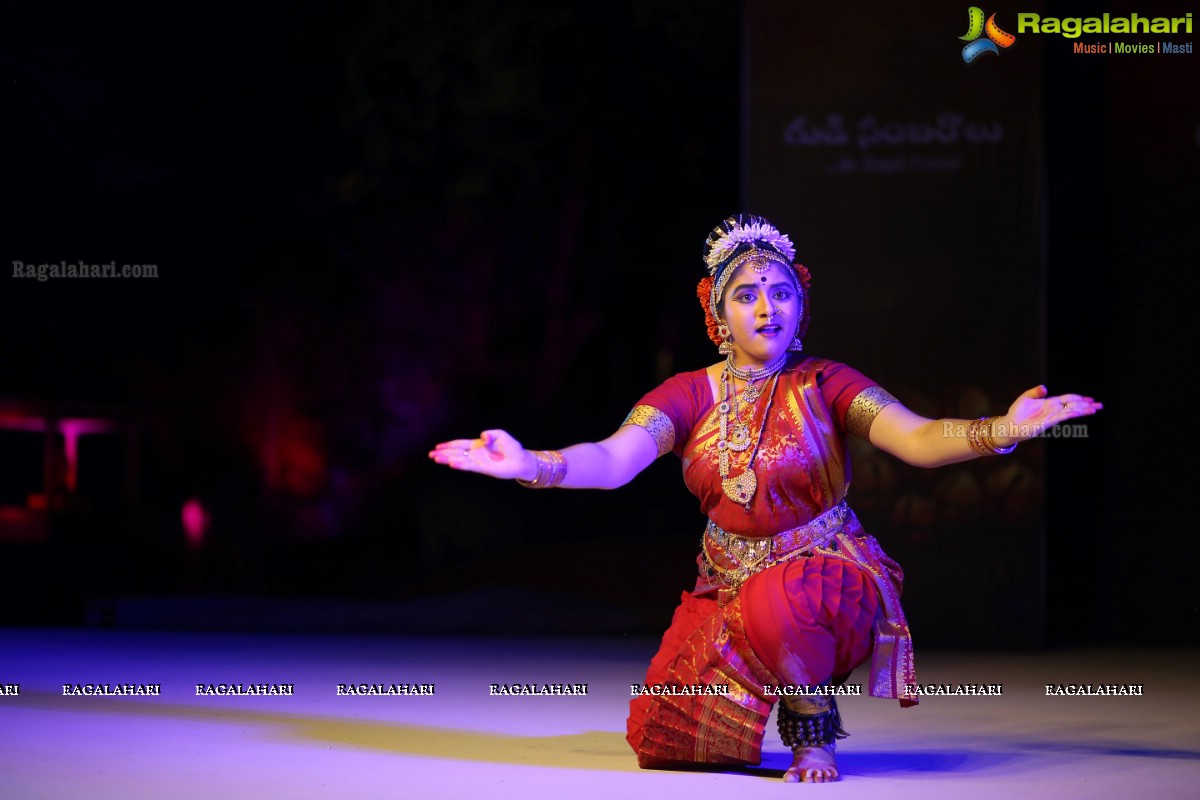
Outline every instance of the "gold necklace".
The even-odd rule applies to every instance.
[[[757,488],[757,477],[753,469],[753,463],[756,456],[770,411],[780,372],[775,372],[767,394],[768,399],[746,467],[742,474],[730,479],[730,451],[741,452],[750,447],[749,426],[737,424],[732,440],[729,435],[729,420],[731,408],[729,400],[730,369],[722,371],[722,386],[719,406],[720,420],[718,446],[719,473],[722,480],[722,489],[731,500],[744,506],[748,513],[751,500]],[[753,407],[751,407],[751,422],[753,415]]]

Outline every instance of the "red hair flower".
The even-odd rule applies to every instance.
[[[723,340],[718,333],[719,324],[711,312],[710,303],[713,281],[712,276],[706,276],[699,281],[696,293],[704,312],[708,336],[718,346],[722,344]]]

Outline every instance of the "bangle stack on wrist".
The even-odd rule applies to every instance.
[[[972,450],[981,456],[1004,455],[1012,452],[1016,446],[1016,442],[1006,447],[998,447],[994,442],[992,428],[993,424],[999,417],[992,416],[980,418],[972,421],[967,432],[968,443]]]
[[[535,478],[530,481],[517,478],[517,483],[528,488],[552,488],[559,485],[567,475],[567,464],[565,458],[561,452],[556,450],[537,450],[532,452],[536,459],[537,471]]]

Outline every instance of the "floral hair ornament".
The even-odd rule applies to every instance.
[[[790,264],[795,256],[795,249],[789,237],[781,233],[772,225],[763,218],[751,215],[740,215],[727,218],[708,238],[708,250],[705,259],[710,275],[714,275],[721,263],[727,259],[743,244],[763,244],[771,246]],[[754,221],[743,225],[740,220],[747,218]]]

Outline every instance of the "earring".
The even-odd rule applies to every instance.
[[[732,345],[730,341],[730,331],[727,325],[722,324],[718,326],[718,336],[723,340],[717,349],[720,355],[730,355],[733,351]]]
[[[798,333],[786,349],[790,352],[801,352],[803,349],[803,345]]]

